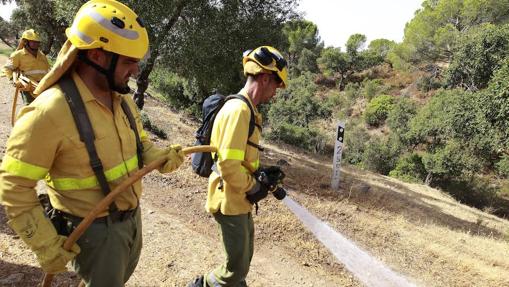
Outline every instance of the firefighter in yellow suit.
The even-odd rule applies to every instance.
[[[40,37],[32,28],[23,32],[16,51],[11,54],[7,62],[3,68],[4,75],[8,77],[12,81],[14,72],[17,71],[32,80],[38,82],[48,73],[50,66],[46,57],[39,49],[40,43]],[[23,102],[27,105],[33,101],[33,96],[28,92],[22,91]]]
[[[225,262],[212,271],[195,279],[188,287],[215,286],[247,286],[245,279],[248,273],[254,249],[254,226],[251,212],[254,204],[265,197],[270,189],[268,185],[249,173],[241,164],[244,159],[255,169],[261,170],[259,158],[262,117],[256,108],[260,104],[268,103],[274,96],[277,88],[285,88],[287,84],[287,64],[281,53],[275,48],[268,46],[263,46],[245,52],[243,58],[244,75],[248,77],[244,87],[238,94],[247,98],[255,114],[256,128],[249,138],[250,109],[242,99],[233,99],[226,102],[215,118],[212,130],[210,144],[218,148],[218,159],[209,178],[206,210],[213,215],[219,227],[226,256]],[[280,174],[276,174],[274,178],[280,178]],[[278,168],[275,173],[282,173]]]
[[[66,264],[70,261],[87,286],[123,286],[135,269],[141,252],[142,240],[141,218],[139,205],[142,192],[141,180],[137,182],[115,199],[114,203],[116,208],[105,211],[96,219],[70,251],[63,250],[62,245],[66,237],[97,204],[105,196],[98,179],[91,166],[86,146],[81,140],[69,106],[64,96],[62,88],[63,79],[73,81],[83,102],[95,136],[95,149],[102,164],[107,184],[112,190],[121,182],[139,169],[139,160],[146,164],[165,156],[168,161],[158,169],[162,173],[174,171],[183,162],[184,156],[180,146],[173,145],[164,149],[155,147],[143,129],[139,113],[130,96],[125,94],[129,91],[128,79],[139,72],[138,63],[148,51],[149,44],[147,32],[141,19],[128,7],[114,0],[93,0],[84,4],[78,12],[71,27],[66,30],[67,38],[51,71],[43,78],[35,92],[39,95],[32,104],[23,108],[8,140],[5,154],[0,167],[0,202],[5,207],[9,225],[33,251],[44,271],[52,274],[66,271]],[[58,231],[46,215],[38,199],[35,189],[37,180],[46,179],[49,198],[60,222]],[[133,116],[142,146],[142,159],[137,156],[136,134],[121,106],[121,102],[126,102]]]

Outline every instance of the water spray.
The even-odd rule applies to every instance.
[[[407,287],[416,286],[403,276],[395,272],[365,251],[360,248],[354,243],[333,229],[327,224],[323,222],[288,196],[281,199],[285,205],[297,216],[307,229],[311,231],[313,234],[354,276],[366,286],[371,287]]]

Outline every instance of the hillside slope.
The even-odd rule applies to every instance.
[[[346,167],[342,171],[342,183],[340,192],[330,190],[331,159],[307,155],[296,149],[286,146],[277,146],[264,143],[267,148],[262,162],[270,165],[282,160],[289,163],[283,167],[287,173],[286,187],[293,192],[289,195],[339,232],[343,234],[386,264],[421,286],[509,286],[509,222],[472,208],[462,205],[440,191],[423,186],[403,183],[397,180]],[[144,195],[142,201],[144,232],[144,248],[140,262],[127,286],[183,286],[195,276],[211,269],[222,260],[222,249],[214,219],[204,211],[206,180],[193,174],[187,161],[179,171],[170,175],[150,174],[144,178]],[[248,278],[249,286],[360,286],[359,282],[303,227],[298,220],[281,202],[270,197],[261,204],[259,214],[254,216],[256,232],[254,260]],[[3,211],[0,215],[0,286],[34,286],[41,275],[34,258],[7,226]],[[185,146],[191,145],[197,123],[150,98],[144,107],[153,124],[165,130],[169,137],[168,141],[154,139],[161,147],[170,143],[180,143]],[[10,127],[10,107],[14,90],[4,78],[0,78],[0,149],[3,155]],[[73,286],[79,281],[71,272],[57,277],[60,286]],[[0,66],[6,61],[4,56],[0,61]]]

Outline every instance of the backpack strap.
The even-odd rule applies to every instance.
[[[256,123],[254,110],[249,101],[247,98],[241,95],[237,94],[233,95],[231,95],[227,97],[226,96],[225,102],[232,99],[239,99],[243,101],[249,108],[251,113],[250,114],[249,130],[247,144],[252,146],[263,152],[264,148],[261,146],[250,141],[249,139],[252,135],[254,132],[255,127],[257,127],[261,132],[262,128],[262,127]]]
[[[133,131],[135,135],[137,150],[138,164],[138,168],[141,169],[143,168],[143,146],[141,142],[134,117],[126,101],[122,98],[121,102],[121,106],[125,115],[127,116],[130,126]]]
[[[94,142],[95,138],[94,132],[83,102],[76,85],[69,75],[65,75],[60,81],[59,84],[64,92],[64,96],[69,106],[75,122],[78,131],[80,135],[80,139],[85,145],[90,160],[90,164],[94,173],[105,196],[111,192],[111,190],[104,173],[104,169],[101,161],[97,153]],[[118,209],[114,202],[109,207],[110,214]]]

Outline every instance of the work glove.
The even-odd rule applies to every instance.
[[[273,191],[276,190],[278,184],[280,184],[285,175],[281,169],[277,166],[270,166],[258,169],[253,175],[255,177],[256,183],[252,189],[247,192],[246,197],[249,202],[253,204],[256,203],[267,196],[269,191]],[[276,197],[275,197],[279,199],[283,198]]]
[[[183,153],[181,145],[177,144],[173,145],[172,145],[164,150],[165,155],[166,153],[167,160],[165,164],[164,164],[158,169],[160,173],[167,173],[171,172],[175,170],[183,163],[184,159],[184,153]]]
[[[44,214],[42,207],[38,206],[20,215],[9,220],[8,223],[11,227],[30,248],[34,252],[41,267],[46,273],[54,274],[67,271],[66,264],[81,252],[78,244],[73,245],[70,251],[63,250],[63,243],[67,240],[65,236],[58,235],[54,227],[48,218]]]
[[[268,195],[268,188],[257,179],[254,187],[249,190],[246,194],[246,199],[252,204],[254,204],[263,199]]]
[[[265,185],[268,190],[271,191],[275,189],[277,185],[281,183],[285,176],[284,172],[283,172],[279,166],[269,166],[267,167],[262,167],[255,172],[255,175],[262,184]]]
[[[55,241],[45,248],[34,251],[41,267],[46,273],[53,274],[59,273],[67,271],[66,264],[79,254],[80,250],[79,246],[76,244],[73,245],[70,251],[66,251],[63,247],[64,242],[66,241],[67,237],[58,234]]]

